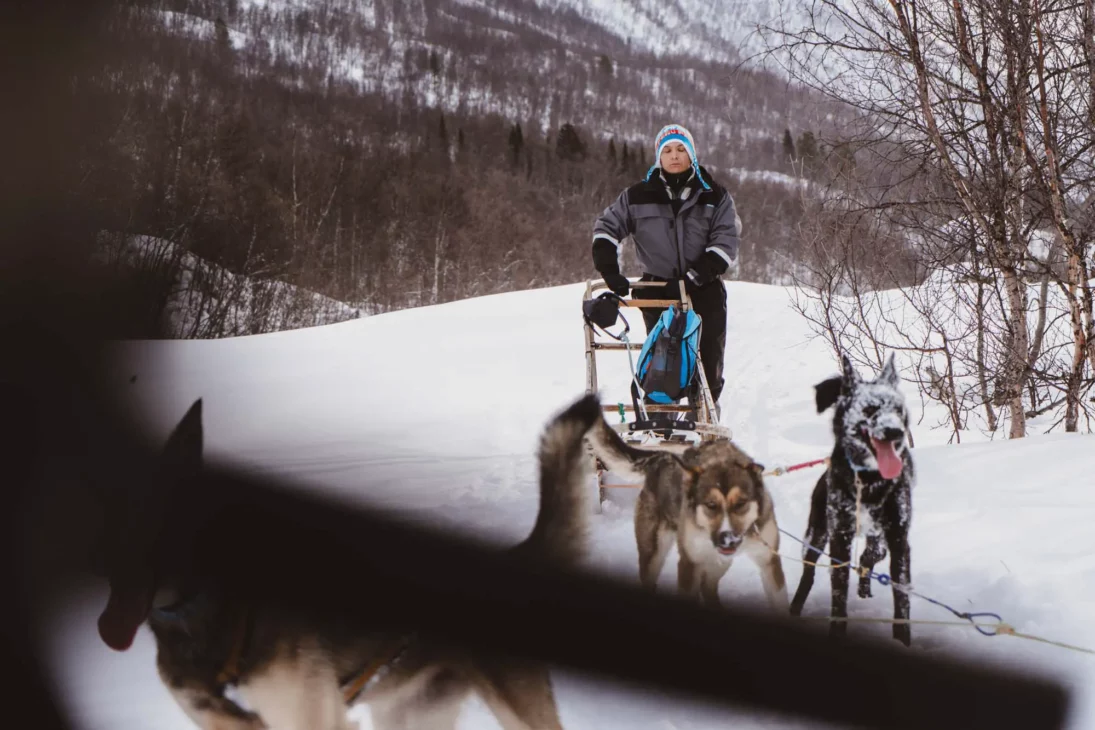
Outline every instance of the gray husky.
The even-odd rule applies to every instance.
[[[859,532],[867,537],[859,565],[869,571],[889,552],[895,619],[909,619],[909,597],[897,584],[909,585],[911,572],[908,536],[911,518],[911,492],[915,479],[913,460],[908,449],[909,419],[892,353],[875,381],[862,380],[846,356],[842,357],[843,373],[814,386],[818,414],[835,405],[832,423],[835,443],[827,471],[819,479],[813,493],[805,540],[804,559],[815,564],[828,542],[833,562],[848,564],[858,521]],[[847,617],[848,567],[831,569],[831,618]],[[791,606],[791,614],[799,616],[814,581],[815,567],[806,564]],[[894,623],[893,637],[908,646],[912,640],[908,623]],[[858,596],[871,597],[871,577],[860,575]],[[846,621],[831,621],[829,634],[837,636],[846,634]],[[856,509],[858,490],[860,507],[857,518]]]
[[[622,476],[631,475],[644,481],[633,518],[639,556],[639,580],[648,590],[654,590],[668,553],[675,541],[678,549],[678,591],[708,605],[718,605],[718,585],[738,554],[747,554],[760,568],[763,586],[771,607],[779,612],[787,612],[787,589],[778,550],[780,537],[771,496],[762,480],[763,467],[729,441],[710,441],[676,453],[637,448],[627,445],[601,416],[586,438],[592,453],[612,471]]]
[[[187,546],[193,546],[196,535],[160,535],[156,517],[170,510],[188,510],[186,524],[200,524],[203,505],[186,490],[186,481],[201,469],[203,441],[200,400],[196,401],[170,437],[141,503],[114,510],[113,548],[108,551],[109,601],[99,619],[99,635],[108,646],[124,652],[146,619],[155,638],[159,676],[187,715],[204,730],[344,730],[350,727],[346,711],[353,702],[368,702],[376,728],[453,729],[465,698],[477,691],[505,730],[561,729],[561,724],[547,667],[526,662],[469,655],[416,638],[365,633],[355,627],[313,623],[256,606],[232,606],[180,576]],[[585,489],[588,463],[582,438],[601,413],[597,399],[587,396],[575,402],[546,425],[540,444],[540,511],[530,537],[510,550],[565,566],[574,566],[585,555],[587,540]]]

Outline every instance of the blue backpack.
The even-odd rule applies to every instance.
[[[681,312],[674,306],[670,306],[661,315],[655,326],[648,335],[639,354],[636,376],[648,399],[654,403],[663,404],[677,403],[686,394],[695,376],[701,325],[701,317],[692,310]]]

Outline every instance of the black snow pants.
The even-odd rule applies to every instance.
[[[702,320],[700,343],[700,356],[713,400],[717,403],[724,386],[723,368],[726,343],[727,305],[726,290],[720,277],[700,287],[696,287],[686,280],[686,291],[696,312]],[[678,280],[673,279],[664,287],[634,287],[631,292],[631,299],[680,299]],[[666,308],[641,308],[648,335]],[[660,277],[644,274],[641,281],[668,281]]]

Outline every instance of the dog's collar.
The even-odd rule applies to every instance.
[[[236,629],[233,636],[232,645],[228,657],[218,673],[217,681],[223,688],[237,683],[240,675],[239,665],[247,646],[250,642],[250,636],[253,624],[251,612],[247,606],[239,606],[237,614]]]
[[[377,655],[342,685],[345,703],[349,704],[390,672],[399,662],[415,639],[415,634],[407,634],[393,639],[385,644]],[[216,679],[224,697],[227,690],[235,685],[239,678],[239,665],[250,639],[252,624],[251,610],[240,606],[230,652]],[[191,594],[164,607],[153,609],[151,615],[157,620],[169,623],[184,623],[204,603],[208,602],[208,595],[199,592]]]
[[[229,653],[216,678],[223,697],[226,688],[236,683],[239,677],[239,664],[250,639],[252,623],[251,611],[245,606],[240,606],[236,612],[236,624]],[[188,624],[191,618],[201,610],[207,610],[211,599],[208,593],[199,591],[187,595],[162,608],[155,608],[150,611],[150,618],[161,623],[179,626],[185,631],[189,632]]]

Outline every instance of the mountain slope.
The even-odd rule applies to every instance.
[[[691,128],[702,164],[732,192],[744,226],[740,279],[784,283],[803,250],[804,198],[810,198],[790,141],[840,122],[841,115],[770,73],[687,56],[659,55],[639,48],[568,6],[543,6],[524,0],[480,4],[442,0],[403,3],[386,0],[145,0],[108,16],[101,40],[112,52],[79,83],[84,177],[73,194],[121,234],[166,239],[237,275],[264,273],[340,301],[393,309],[575,280],[590,270],[589,245],[592,221],[620,190],[640,178],[653,162],[652,136],[673,120]],[[565,128],[578,143],[575,151],[559,146]]]
[[[779,1],[753,2],[746,0],[671,0],[664,2],[650,0],[539,0],[537,4],[544,7],[568,8],[628,41],[631,46],[662,55],[691,56],[711,61],[734,62],[747,59],[764,49],[756,34],[757,25],[772,22],[779,12]]]

